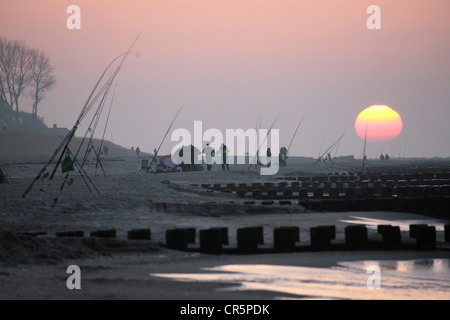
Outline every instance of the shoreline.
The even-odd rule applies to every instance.
[[[259,265],[296,266],[327,269],[338,266],[338,262],[371,261],[399,261],[423,259],[450,259],[450,254],[441,252],[410,252],[404,251],[384,252],[338,252],[304,253],[253,255],[227,255],[215,256],[178,252],[164,249],[154,253],[126,254],[66,261],[55,265],[43,265],[11,267],[4,268],[0,275],[0,299],[107,299],[182,300],[272,300],[280,297],[297,298],[316,298],[311,296],[300,296],[271,291],[228,290],[239,285],[214,281],[187,282],[151,276],[151,274],[168,273],[181,274],[214,273],[203,269],[226,265],[244,264]],[[75,263],[81,268],[81,290],[67,290],[65,281],[67,277],[66,268]]]

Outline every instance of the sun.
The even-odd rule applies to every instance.
[[[403,127],[403,122],[398,112],[385,105],[373,105],[360,112],[355,122],[355,130],[359,137],[364,140],[367,132],[367,141],[378,142],[385,142],[393,140],[399,136]]]

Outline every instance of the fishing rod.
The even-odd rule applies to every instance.
[[[364,170],[365,165],[366,155],[366,146],[367,138],[368,124],[368,120],[366,123],[365,137],[364,144],[363,158],[363,162],[362,166]]]
[[[321,154],[324,142],[327,134],[325,133],[323,138],[319,152],[318,157],[319,159],[321,156]]]
[[[76,132],[81,122],[88,113],[91,108],[92,108],[93,104],[91,100],[98,87],[109,69],[113,64],[117,60],[121,57],[123,57],[117,69],[116,70],[115,75],[119,71],[128,55],[129,55],[133,46],[140,36],[139,33],[126,52],[121,54],[111,61],[111,62],[106,68],[98,80],[85,103],[76,122],[73,127],[66,136],[60,144],[56,149],[48,161],[40,171],[29,186],[22,196],[22,199],[26,197],[32,189],[35,183],[43,176],[47,169],[52,163],[55,158],[60,154],[54,169],[50,176],[49,181],[53,179],[57,169],[61,162],[68,149],[68,147]],[[103,87],[94,99],[94,102],[100,96],[101,92],[105,87]]]
[[[112,99],[111,100],[109,111],[108,113],[106,122],[101,142],[99,149],[99,153],[97,159],[95,175],[96,177],[97,173],[98,166],[100,162],[100,156],[103,145],[104,140],[106,132],[107,127],[108,125],[111,112],[114,100],[117,87],[117,85],[116,85],[114,90]]]
[[[283,112],[280,110],[277,114],[277,115],[271,125],[271,126],[268,131],[265,137],[257,151],[257,155],[265,142],[271,131],[281,116]]]
[[[258,133],[259,132],[261,128],[262,118],[262,113],[259,113],[257,117],[256,122],[255,131]],[[251,163],[250,158],[250,153],[248,158],[249,160],[249,166],[251,166],[250,161]],[[258,160],[259,159],[256,159],[256,163]]]
[[[86,184],[89,190],[92,194],[92,192],[83,174],[87,177],[89,182],[90,182],[97,193],[100,194],[100,192],[84,170],[84,166],[86,162],[91,151],[93,150],[98,159],[98,156],[93,145],[93,137],[95,132],[107,98],[107,96],[114,80],[121,68],[121,65],[119,65],[99,92],[94,100],[96,101],[100,95],[101,92],[103,92],[102,98],[91,121],[79,146],[75,154],[72,153],[74,163],[77,163],[77,158],[86,139],[89,132],[91,132],[90,138],[81,165],[78,165],[79,169],[75,179],[76,180],[78,176],[81,176],[83,180]],[[59,192],[57,196],[53,201],[51,208],[54,208],[65,186],[70,173],[67,173],[61,185]],[[89,109],[90,110],[94,104],[92,103]],[[66,151],[69,151],[68,147]],[[59,166],[57,165],[55,169]],[[88,110],[85,111],[89,112]]]
[[[281,116],[283,112],[280,109],[277,114],[268,131],[263,141],[257,150],[256,154],[257,158],[259,157],[259,152],[262,147],[264,144],[271,131]],[[246,170],[247,171],[249,171],[252,165],[253,164],[249,164]],[[261,118],[262,120],[262,116],[261,114]],[[259,139],[259,135],[258,133],[258,137]],[[261,121],[260,124],[261,126]],[[258,159],[257,160],[258,163]]]
[[[87,188],[92,195],[94,193],[93,192],[89,186],[89,182],[91,183],[92,187],[96,190],[99,195],[101,193],[100,192],[97,188],[93,182],[89,177],[87,173],[84,169],[78,162],[76,158],[70,150],[71,149],[67,149],[68,155],[72,155],[74,159],[73,163],[78,166],[81,173],[80,174]],[[58,194],[53,200],[51,206],[51,210],[53,210],[57,203],[66,183],[70,173],[67,173],[60,187]],[[72,181],[73,183],[73,178]]]
[[[323,157],[323,156],[329,152],[331,152],[338,143],[339,143],[346,133],[343,133],[331,146],[327,149],[326,150],[323,154],[321,154],[317,160],[314,164],[314,165],[318,163]]]
[[[174,117],[161,142],[158,148],[155,153],[153,158],[147,170],[147,173],[149,173],[152,166],[157,156],[162,145],[171,129],[175,121],[182,110],[184,106],[184,104],[178,111]]]
[[[135,43],[140,36],[140,33],[138,35],[129,47],[128,51],[116,57],[107,67],[96,84],[89,97],[85,105],[82,110],[81,114],[72,130],[73,131],[72,136],[69,141],[65,145],[60,157],[49,179],[52,180],[56,172],[57,168],[61,162],[70,141],[73,137],[79,125],[84,118],[88,113],[93,106],[90,102],[91,99],[98,86],[110,67],[118,58],[123,57],[118,66],[110,78],[114,79],[117,74],[121,68],[123,64]],[[105,90],[108,86],[108,83],[101,88]],[[99,97],[100,93],[98,93],[97,98]]]
[[[90,123],[80,144],[75,154],[73,154],[67,147],[67,152],[72,153],[73,163],[78,164],[78,173],[76,175],[74,180],[81,176],[87,187],[92,195],[93,193],[89,187],[88,182],[90,182],[92,186],[99,195],[101,193],[97,188],[84,169],[85,164],[92,149],[98,158],[98,156],[93,145],[93,136],[96,130],[101,114],[103,110],[106,99],[113,81],[119,69],[117,69],[107,82],[104,87],[103,96]],[[57,196],[53,200],[51,207],[53,210],[67,182],[70,172],[65,175]],[[86,139],[89,132],[91,132],[90,138],[81,164],[79,164],[77,158]]]
[[[291,140],[287,150],[287,154],[289,154],[289,151],[295,137],[299,128],[303,121],[305,117],[306,116],[303,116],[298,125],[297,126],[297,127]]]
[[[337,144],[333,160],[332,164],[334,167],[334,162],[336,158],[338,150],[339,149],[341,140],[339,140],[338,144]]]
[[[93,139],[102,113],[110,90],[115,77],[117,73],[114,73],[105,85],[106,89],[104,90],[104,94],[90,123],[83,139],[77,151],[76,156],[77,156],[82,147],[82,146],[90,131],[90,137],[83,160],[82,165],[83,167],[87,160],[90,153],[93,149],[98,161],[96,167],[96,169],[99,161],[99,156],[95,150],[93,143]],[[106,177],[106,174],[103,169],[103,171]]]

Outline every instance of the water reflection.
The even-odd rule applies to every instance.
[[[350,216],[351,219],[347,220],[339,220],[342,222],[353,224],[362,224],[366,225],[369,229],[377,229],[377,225],[386,225],[399,226],[401,231],[408,231],[411,224],[426,224],[430,226],[435,226],[437,231],[443,231],[444,229],[445,222],[441,221],[437,219],[427,219],[405,220],[388,220],[368,218],[364,217]]]
[[[263,290],[295,296],[299,298],[324,299],[450,299],[450,261],[445,259],[429,260],[391,261],[372,261],[340,262],[337,267],[327,268],[314,268],[290,266],[262,265],[227,265],[204,269],[206,273],[184,274],[150,274],[154,277],[161,277],[181,281],[216,282],[234,284],[228,290]],[[367,279],[371,274],[366,273],[367,267],[373,265],[379,266],[381,273],[381,289],[367,289]]]

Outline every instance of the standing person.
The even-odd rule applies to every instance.
[[[383,161],[385,160],[385,158],[383,154],[380,155],[380,160]]]
[[[269,148],[268,147],[266,154],[269,159],[270,159],[272,155],[271,153],[271,149]],[[270,167],[271,163],[271,161],[269,161],[267,165],[267,167]]]
[[[136,153],[139,158],[140,155],[140,149],[138,146],[136,149]]]
[[[390,158],[388,154],[386,152],[385,159],[387,161],[389,161]]]
[[[227,155],[229,151],[227,147],[227,146],[222,143],[222,144],[219,150],[219,156],[221,153],[222,157],[222,170],[225,171],[225,166],[228,172],[229,170],[229,166],[227,162]]]
[[[285,167],[287,166],[287,151],[286,147],[283,146],[280,150],[279,159],[280,166]]]
[[[199,161],[200,161],[199,157],[201,154],[200,150],[195,147],[191,143],[190,148],[190,158],[191,156],[190,163],[191,171],[199,171],[200,169],[200,165]]]
[[[203,150],[203,153],[205,158],[205,162],[207,166],[207,171],[211,171],[213,160],[213,159],[215,156],[215,152],[213,148],[211,147],[210,146],[208,142]]]

